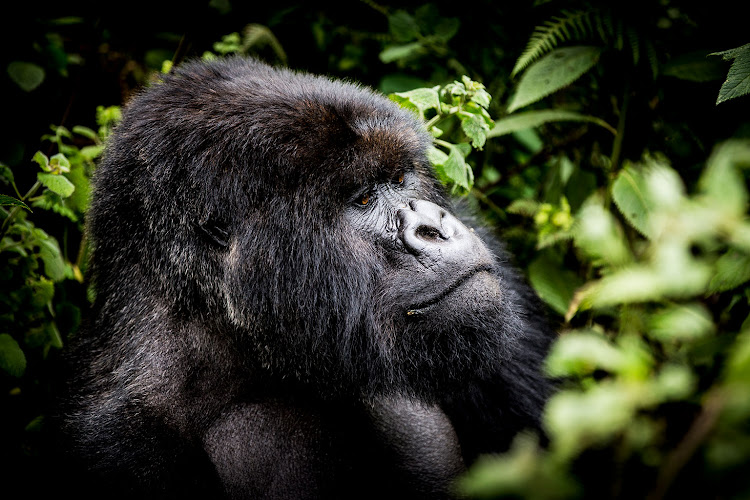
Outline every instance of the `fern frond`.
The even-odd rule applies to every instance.
[[[561,42],[579,38],[588,31],[587,26],[591,22],[587,20],[592,11],[562,11],[562,16],[557,16],[535,28],[524,50],[511,73],[511,77],[522,71],[530,64],[552,50]],[[574,30],[575,36],[571,34],[570,29]]]
[[[611,18],[596,10],[582,10],[570,11],[562,10],[560,16],[556,16],[535,28],[524,51],[518,59],[510,76],[514,76],[543,55],[551,51],[561,43],[572,41],[578,41],[593,36],[597,36],[605,43],[613,32],[611,25]]]
[[[627,26],[626,32],[627,38],[631,48],[633,64],[636,65],[638,64],[641,50],[640,45],[640,37],[636,30],[630,26]]]

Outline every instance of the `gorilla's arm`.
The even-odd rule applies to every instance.
[[[330,472],[326,464],[328,452],[327,444],[321,431],[319,415],[307,409],[278,402],[265,402],[252,404],[239,404],[229,409],[214,422],[205,434],[203,441],[207,453],[214,466],[227,495],[231,498],[253,498],[286,499],[320,498],[324,492],[320,491],[321,478]]]
[[[437,406],[411,400],[406,397],[382,397],[368,407],[378,441],[386,447],[386,461],[391,464],[401,480],[426,498],[441,498],[450,496],[452,482],[464,469],[459,441],[453,427],[446,414]]]

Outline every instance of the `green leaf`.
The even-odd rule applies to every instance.
[[[68,197],[73,194],[75,187],[67,178],[61,175],[46,173],[38,173],[37,176],[38,180],[47,188],[64,198]]]
[[[536,62],[526,70],[520,81],[515,94],[507,108],[508,113],[537,101],[558,90],[570,84],[584,74],[596,64],[601,52],[601,48],[590,46],[575,46],[555,49]]]
[[[457,145],[451,144],[447,144],[449,151],[448,157],[443,164],[439,166],[439,170],[442,177],[446,178],[451,183],[462,188],[468,192],[473,184],[473,173],[470,166],[466,163],[465,158],[472,148],[467,144],[461,144]]]
[[[424,48],[421,42],[413,42],[407,44],[391,46],[384,49],[379,56],[380,60],[384,63],[389,63],[398,60],[407,58],[420,53],[424,51]]]
[[[44,80],[45,76],[45,72],[43,68],[33,63],[18,61],[10,63],[7,68],[7,72],[11,79],[23,90],[27,92],[30,92],[37,88]]]
[[[734,60],[728,72],[727,77],[720,90],[716,103],[717,105],[725,101],[750,93],[750,44],[749,44],[730,50],[710,54],[710,55],[721,56],[725,61]]]
[[[14,183],[14,176],[12,170],[6,165],[0,162],[0,182],[4,184],[8,184],[9,185]]]
[[[471,139],[471,143],[474,148],[481,150],[486,141],[487,133],[490,129],[485,118],[481,114],[463,113],[458,116],[460,116],[462,129],[468,138]]]
[[[76,188],[70,197],[66,199],[65,204],[82,215],[87,209],[90,197],[90,182],[83,169],[81,166],[75,166],[67,176]]]
[[[43,153],[41,151],[37,151],[32,158],[32,161],[36,162],[42,170],[49,173],[52,169],[49,165],[49,158]]]
[[[745,166],[750,166],[750,142],[741,140],[731,140],[718,145],[714,150],[708,160],[704,171],[699,180],[699,188],[702,194],[711,199],[710,203],[719,208],[729,216],[744,216],[748,201],[748,193],[744,177],[738,167]]]
[[[549,401],[545,409],[545,427],[549,432],[557,454],[563,457],[570,457],[575,455],[581,450],[593,444],[603,443],[628,426],[635,415],[637,407],[633,390],[616,383],[600,383],[587,392],[562,391],[554,395]]]
[[[693,303],[682,305],[673,305],[651,315],[649,319],[648,336],[663,343],[692,341],[703,338],[714,332],[715,326],[711,315],[704,305],[698,303]]]
[[[577,293],[576,302],[588,307],[602,308],[620,304],[654,301],[666,298],[684,298],[703,293],[706,289],[711,276],[711,268],[695,260],[691,260],[685,256],[673,255],[671,259],[666,259],[655,262],[653,266],[633,265],[607,275],[597,281],[589,283]]]
[[[618,175],[612,186],[612,196],[613,200],[622,214],[629,223],[642,234],[647,237],[652,237],[649,221],[650,215],[653,211],[654,207],[650,197],[646,179],[642,171],[628,164]]]
[[[417,111],[423,118],[426,111],[430,109],[440,109],[439,85],[431,88],[422,88],[416,89],[406,92],[400,92],[389,95],[389,97],[403,107]]]
[[[460,27],[461,21],[457,18],[452,17],[448,18],[440,18],[434,26],[433,33],[444,42],[448,41],[456,35]]]
[[[730,250],[716,261],[716,272],[710,282],[708,292],[713,293],[722,292],[733,289],[745,283],[750,280],[750,256],[734,250]]]
[[[577,216],[573,232],[575,245],[590,257],[594,259],[598,265],[621,266],[632,262],[632,255],[626,242],[621,228],[618,222],[610,211],[604,208],[602,200],[597,196],[593,196],[584,203]]]
[[[448,158],[447,154],[434,146],[430,146],[426,151],[426,155],[428,159],[433,166],[443,165]]]
[[[571,121],[590,122],[605,128],[616,135],[616,130],[605,121],[593,116],[581,114],[573,111],[552,109],[541,110],[529,111],[521,113],[510,115],[495,121],[495,126],[487,134],[488,138],[501,136],[521,130],[540,126],[548,122]]]
[[[600,334],[592,331],[584,332],[569,332],[561,335],[553,345],[545,362],[547,373],[554,377],[575,375],[579,376],[588,375],[599,369],[603,369],[615,373],[621,369],[626,360],[621,350]]]
[[[31,210],[25,203],[18,199],[10,196],[0,194],[0,206],[18,206],[23,208],[31,212]]]
[[[39,256],[44,263],[45,274],[52,280],[56,282],[61,281],[65,278],[65,264],[57,241],[53,238],[48,236],[47,239],[41,239],[38,241],[39,245]]]
[[[0,368],[7,373],[14,377],[20,377],[24,374],[26,367],[26,357],[15,339],[8,334],[0,334]]]
[[[530,264],[528,269],[529,281],[541,299],[561,315],[565,314],[576,290],[582,283],[575,273],[566,269],[560,264],[542,254]]]
[[[87,127],[78,125],[72,128],[72,132],[83,136],[91,140],[96,142],[99,140],[98,136],[95,131]]]
[[[662,369],[657,376],[652,382],[652,394],[655,399],[661,402],[665,401],[685,399],[691,395],[697,385],[696,376],[689,367],[683,365],[673,364],[667,364]]]

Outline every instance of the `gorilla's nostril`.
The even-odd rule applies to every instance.
[[[415,232],[417,236],[423,239],[428,240],[436,241],[437,240],[444,239],[441,233],[437,228],[430,226],[422,225],[417,228]]]

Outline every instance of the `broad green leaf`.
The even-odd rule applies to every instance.
[[[651,392],[655,400],[659,402],[678,400],[684,399],[690,396],[695,389],[696,385],[696,376],[688,366],[671,363],[664,366],[650,384],[653,389]]]
[[[472,148],[467,144],[461,144],[457,145],[451,144],[447,144],[449,151],[448,157],[443,164],[438,166],[438,170],[442,177],[447,178],[449,182],[468,191],[473,186],[473,173],[470,166],[466,163],[465,158]]]
[[[595,261],[595,265],[622,266],[632,261],[632,256],[619,223],[610,211],[604,208],[602,202],[598,196],[592,196],[582,207],[576,217],[576,222],[573,229],[573,234],[575,245]]]
[[[43,171],[48,172],[52,170],[49,164],[49,158],[45,154],[40,151],[37,151],[32,158],[32,161],[36,162]]]
[[[440,109],[439,85],[431,88],[422,88],[416,89],[406,92],[393,93],[389,97],[403,107],[409,108],[418,112],[423,118],[425,111],[432,109]]]
[[[699,186],[701,193],[711,199],[711,204],[719,207],[730,215],[744,215],[747,207],[748,199],[748,193],[744,178],[738,167],[743,166],[750,166],[750,142],[737,140],[725,142],[716,147],[707,161],[706,167],[699,181]]]
[[[37,88],[45,79],[45,72],[43,68],[33,63],[18,61],[10,63],[7,68],[7,72],[11,79],[23,90],[27,92],[30,92]]]
[[[542,254],[530,264],[528,270],[530,283],[541,299],[562,316],[566,313],[576,290],[582,283],[575,273],[566,269],[560,264],[556,263]]]
[[[554,447],[553,451],[563,458],[573,456],[588,446],[605,442],[627,427],[636,414],[638,395],[633,387],[626,387],[620,384],[602,382],[586,392],[563,391],[552,396],[545,409],[544,421],[546,429],[549,433]]]
[[[540,110],[528,111],[521,113],[509,115],[501,119],[495,121],[495,125],[487,135],[488,138],[501,136],[521,130],[540,126],[546,123],[564,121],[571,121],[590,122],[605,128],[616,135],[616,130],[602,119],[593,116],[581,114],[573,111],[552,109]]]
[[[391,46],[384,49],[379,56],[380,60],[384,63],[389,63],[397,60],[406,58],[424,51],[424,48],[421,42],[414,42],[406,44]]]
[[[47,188],[64,198],[68,197],[73,194],[75,187],[67,178],[61,175],[46,173],[38,173],[37,176],[38,180]]]
[[[618,175],[612,186],[612,197],[619,210],[628,222],[643,235],[650,238],[652,234],[649,218],[654,209],[645,176],[641,170],[629,164]]]
[[[0,163],[0,183],[6,184],[10,184],[14,183],[14,176],[12,170],[8,166],[1,162]]]
[[[26,367],[26,359],[25,355],[16,341],[9,334],[0,334],[0,368],[7,373],[14,377],[20,377],[24,374]]]
[[[590,374],[599,369],[603,369],[615,373],[619,372],[626,360],[620,349],[600,334],[593,332],[571,332],[561,335],[553,345],[545,362],[547,373],[553,377],[566,376],[581,376]]]
[[[575,306],[601,308],[622,304],[654,301],[668,298],[684,298],[703,293],[705,291],[712,274],[710,267],[696,260],[691,260],[681,257],[676,257],[674,262],[656,262],[653,266],[635,265],[619,270],[605,276],[599,280],[588,284],[576,294]],[[660,264],[669,264],[669,269],[662,269]]]
[[[647,197],[650,201],[654,211],[659,212],[667,212],[678,211],[686,207],[685,187],[681,177],[668,163],[664,157],[648,155],[644,157],[645,167],[642,171],[645,178],[648,192]]]
[[[714,332],[715,326],[709,311],[700,302],[682,305],[672,305],[650,316],[648,326],[648,336],[663,343],[682,342],[697,340]]]
[[[471,139],[473,147],[481,150],[486,142],[487,133],[490,129],[484,117],[478,114],[468,113],[460,115],[462,129],[468,138]]]
[[[0,194],[0,206],[18,206],[23,208],[31,212],[31,210],[25,203],[18,199],[10,196]]]
[[[458,31],[461,23],[459,19],[454,17],[448,18],[440,18],[434,26],[433,32],[438,38],[445,42],[453,38]]]
[[[555,49],[534,63],[526,70],[519,83],[516,92],[507,108],[508,113],[537,101],[553,93],[570,84],[584,74],[596,64],[601,52],[601,48],[590,46],[575,46]]]
[[[727,77],[720,90],[716,103],[717,105],[725,101],[750,93],[750,44],[745,45],[734,49],[711,54],[712,55],[721,56],[725,61],[734,60],[728,72]]]
[[[430,146],[426,151],[426,155],[428,159],[433,166],[443,165],[448,158],[447,154],[434,146]]]
[[[52,280],[56,282],[65,279],[65,264],[57,241],[53,238],[48,236],[47,239],[41,239],[38,241],[39,245],[39,256],[44,263],[45,274]]]
[[[65,204],[66,205],[79,213],[85,213],[90,199],[90,182],[84,171],[84,168],[77,166],[71,170],[67,177],[75,187],[75,189],[71,196],[66,199]]]
[[[750,256],[744,253],[732,250],[730,250],[719,258],[716,263],[716,272],[709,284],[709,293],[716,293],[730,290],[739,286],[750,280]]]

